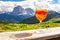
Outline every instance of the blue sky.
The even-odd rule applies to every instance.
[[[14,2],[25,1],[23,0],[0,0],[3,1],[16,1]],[[58,0],[52,0],[52,3],[58,3]],[[41,0],[39,0],[39,1],[40,1]]]
[[[11,1],[14,2],[12,1],[16,2],[24,1],[26,0],[0,0],[3,1]],[[58,3],[58,0],[52,0],[51,3],[56,4]],[[37,0],[39,1],[41,0]]]
[[[16,1],[14,2],[25,1],[23,0],[0,0],[3,1]]]
[[[53,4],[57,4],[58,2],[58,0],[53,0],[52,2]]]

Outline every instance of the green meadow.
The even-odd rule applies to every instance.
[[[60,18],[54,18],[48,21],[43,22],[41,27],[40,24],[41,23],[37,23],[33,24],[35,23],[31,24],[21,23],[15,24],[17,23],[7,23],[0,21],[0,32],[6,32],[17,31],[30,30],[38,29],[41,28],[39,29],[46,28],[51,28],[56,27],[60,27]]]

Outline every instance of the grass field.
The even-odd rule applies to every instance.
[[[56,27],[60,27],[60,18],[54,18],[50,20],[42,23],[42,26],[40,26],[40,23],[30,24],[26,24],[20,23],[18,24],[14,23],[16,24],[12,23],[6,23],[0,22],[0,32],[4,32],[15,31],[20,31],[27,30],[31,30],[41,28],[47,28]]]

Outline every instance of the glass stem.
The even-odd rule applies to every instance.
[[[40,26],[42,26],[42,21],[40,21]]]

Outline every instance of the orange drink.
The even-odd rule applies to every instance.
[[[47,15],[47,10],[45,9],[36,9],[35,15],[38,20],[42,22],[46,17]]]

